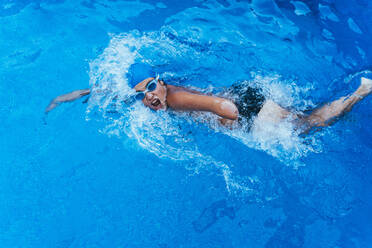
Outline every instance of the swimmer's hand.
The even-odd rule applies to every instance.
[[[73,101],[82,97],[90,94],[90,89],[84,89],[80,90],[77,90],[57,97],[51,101],[45,110],[45,114],[49,112],[58,106],[60,103],[69,102]]]
[[[233,126],[236,122],[236,120],[233,120],[224,118],[220,118],[219,121],[221,125],[222,123],[222,125],[231,129],[233,128]]]

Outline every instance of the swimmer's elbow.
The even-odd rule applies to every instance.
[[[230,112],[231,111],[225,112],[221,115],[221,117],[231,120],[237,120],[238,118],[238,114],[237,109],[236,111]]]
[[[225,118],[232,120],[237,120],[238,118],[238,112],[234,112],[232,113],[228,113],[228,114]]]
[[[216,114],[220,116],[221,117],[231,120],[235,120],[238,118],[239,112],[235,104],[232,102],[226,99],[224,99],[220,101],[217,107],[217,109]]]

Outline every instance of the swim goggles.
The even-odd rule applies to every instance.
[[[134,96],[135,100],[139,101],[144,99],[147,92],[151,92],[155,90],[156,89],[159,77],[159,75],[157,75],[155,79],[151,80],[146,86],[146,89],[143,91],[138,91]]]

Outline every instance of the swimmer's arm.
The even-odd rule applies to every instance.
[[[202,111],[206,111],[214,113],[222,118],[232,120],[236,120],[238,116],[238,110],[234,103],[233,104],[230,100],[214,96],[203,95],[195,94],[189,92],[183,91],[179,91],[168,95],[167,100],[168,106],[176,110]]]
[[[202,95],[211,95],[209,94],[208,94],[192,89],[181,86],[177,86],[177,88],[179,88],[181,90],[195,94]]]
[[[77,90],[57,97],[51,101],[45,110],[45,114],[49,112],[58,106],[60,103],[69,102],[73,101],[82,97],[90,94],[90,89],[84,89],[80,90]]]

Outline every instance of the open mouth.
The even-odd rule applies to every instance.
[[[154,99],[151,103],[154,107],[158,107],[156,106],[160,105],[160,103],[161,103],[159,99]]]

